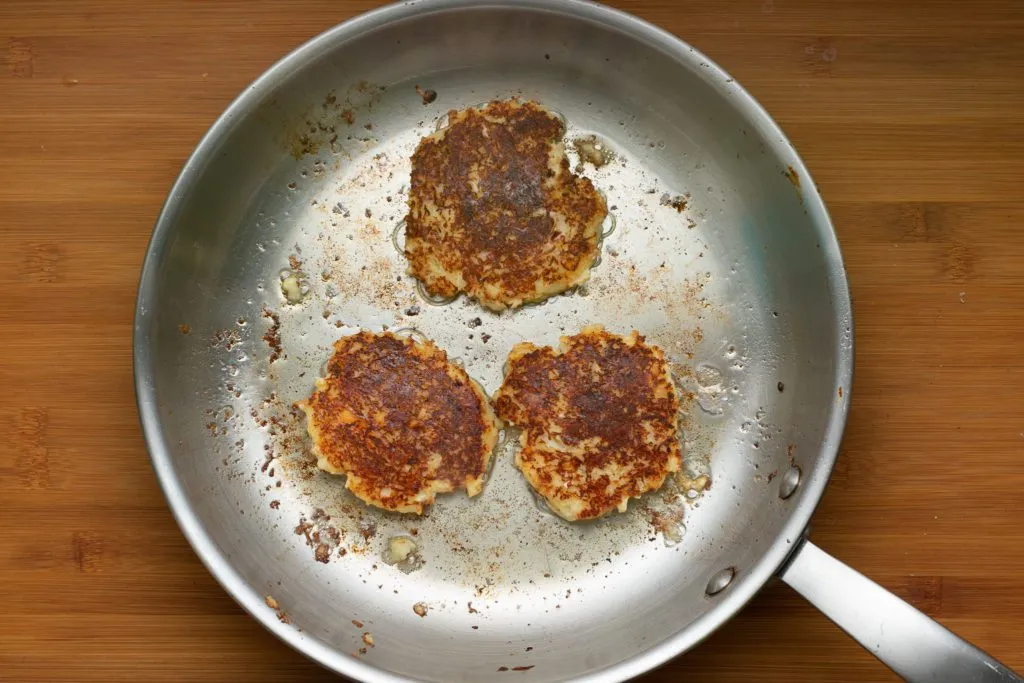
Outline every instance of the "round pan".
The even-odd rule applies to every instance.
[[[841,256],[825,207],[794,149],[760,106],[722,70],[680,40],[631,16],[587,1],[477,2],[447,0],[389,6],[354,19],[312,40],[272,67],[229,107],[189,158],[157,222],[141,278],[134,341],[137,396],[147,443],[172,510],[201,559],[235,599],[281,639],[333,670],[365,681],[504,681],[512,670],[528,681],[620,681],[642,673],[697,644],[743,606],[770,578],[779,574],[904,676],[921,680],[1010,680],[1011,672],[803,540],[835,460],[850,397],[853,357],[850,302]],[[685,396],[685,478],[598,523],[570,524],[542,510],[514,466],[512,439],[502,445],[482,496],[443,495],[423,518],[368,508],[345,491],[342,479],[316,471],[296,402],[307,397],[335,338],[361,330],[413,328],[448,351],[491,394],[500,384],[505,356],[517,341],[549,344],[594,322],[623,334],[635,329],[666,351]],[[567,143],[593,135],[611,154],[607,165],[581,165],[612,206],[600,262],[586,285],[543,304],[495,315],[464,299],[438,306],[421,299],[400,253],[411,154],[418,140],[435,129],[447,111],[509,96],[536,100],[567,118]],[[413,537],[420,562],[416,567],[385,564],[389,538]]]

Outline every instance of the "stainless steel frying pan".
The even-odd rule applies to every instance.
[[[213,574],[248,611],[290,645],[338,672],[367,681],[504,681],[513,670],[525,681],[618,681],[635,676],[694,646],[739,610],[771,577],[780,576],[900,674],[915,681],[1018,680],[1010,671],[806,541],[804,532],[833,467],[850,397],[853,358],[850,302],[840,253],[827,213],[807,171],[773,120],[726,73],[680,40],[627,14],[577,0],[502,2],[440,1],[392,5],[341,25],[294,51],[248,88],[213,126],[184,168],[159,218],[142,274],[135,327],[135,372],[142,422],[158,476],[182,529]],[[541,510],[512,464],[513,443],[503,446],[482,497],[445,496],[422,518],[383,513],[356,502],[337,478],[315,471],[293,402],[307,395],[334,339],[357,329],[412,328],[446,348],[490,391],[497,389],[506,352],[519,340],[549,343],[592,322],[623,333],[635,328],[666,350],[689,397],[685,418],[686,477],[601,523],[571,525]],[[612,206],[601,260],[586,286],[542,304],[496,316],[463,299],[441,306],[420,297],[399,253],[411,151],[449,110],[509,96],[535,99],[566,116],[569,142],[595,135],[609,162],[581,164]],[[417,544],[413,560],[395,566],[385,563],[390,538],[405,535]]]

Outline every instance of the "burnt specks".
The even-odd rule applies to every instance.
[[[265,307],[262,310],[262,316],[267,319],[271,320],[271,325],[262,337],[270,349],[269,363],[273,363],[282,357],[283,353],[280,332],[281,322],[278,314]]]
[[[665,192],[660,198],[660,204],[663,206],[668,206],[680,213],[684,211],[687,205],[687,199],[685,196],[679,195],[672,196]]]
[[[431,104],[437,99],[437,95],[436,91],[429,89],[424,90],[417,84],[414,88],[421,98],[424,106]]]
[[[329,562],[331,552],[331,548],[327,544],[321,543],[316,546],[314,553],[316,561],[326,564]]]
[[[797,172],[790,164],[783,173],[791,183],[797,190],[800,190],[801,184],[800,178]]]
[[[236,346],[242,342],[241,337],[237,330],[233,329],[222,329],[215,331],[211,339],[211,345],[215,347],[220,347],[227,351],[231,351]]]

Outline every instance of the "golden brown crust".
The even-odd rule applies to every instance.
[[[318,379],[313,395],[299,406],[307,413],[307,425],[321,469],[347,476],[346,487],[365,502],[389,510],[421,514],[439,493],[465,488],[471,497],[480,493],[488,463],[498,435],[498,425],[486,396],[461,368],[448,361],[447,354],[429,341],[421,342],[387,333],[362,332],[336,341],[325,378]]]
[[[624,512],[629,499],[660,487],[669,473],[680,469],[682,455],[677,432],[679,400],[665,357],[658,347],[647,345],[637,331],[624,338],[607,332],[599,326],[590,326],[573,336],[562,338],[560,350],[524,343],[516,345],[509,356],[507,375],[493,402],[500,418],[523,429],[516,464],[533,487],[557,514],[570,521],[596,518],[616,509]]]
[[[411,272],[432,295],[448,298],[464,292],[489,309],[499,310],[541,300],[584,282],[598,254],[601,225],[608,211],[604,199],[587,178],[572,175],[562,141],[566,128],[559,117],[534,102],[507,100],[449,113],[448,127],[422,140],[413,156],[405,250]]]

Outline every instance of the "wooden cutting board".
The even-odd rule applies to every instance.
[[[0,314],[0,492],[0,681],[322,681],[332,676],[281,644],[242,612],[205,571],[175,526],[149,466],[134,406],[130,336],[137,277],[153,222],[169,187],[197,140],[232,98],[271,63],[306,39],[376,3],[350,0],[171,2],[5,0],[0,6],[0,279],[5,295]],[[622,0],[620,6],[677,33],[726,68],[766,106],[800,150],[832,211],[846,258],[855,301],[857,364],[852,412],[837,470],[813,524],[814,540],[1018,670],[1024,671],[1024,115],[1024,8],[1019,2],[771,0],[688,3],[663,0]],[[703,646],[643,679],[649,681],[880,681],[895,677],[784,586],[773,584]]]

